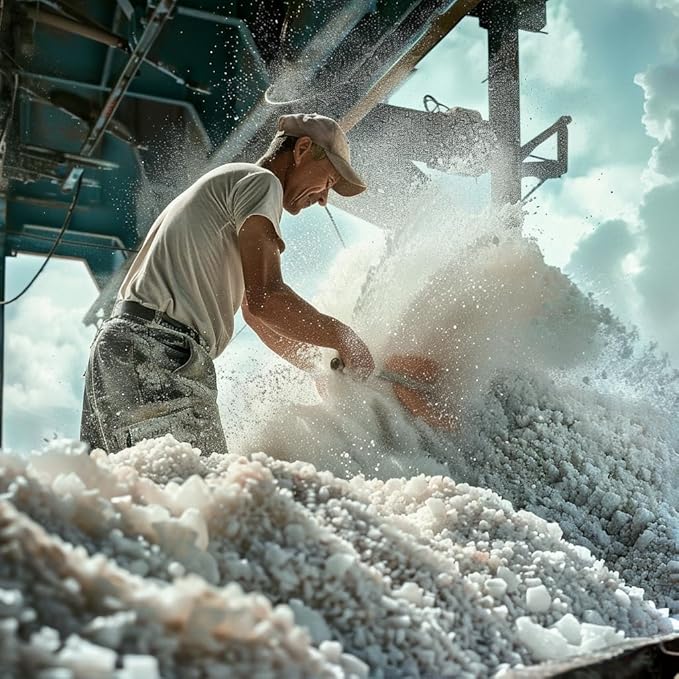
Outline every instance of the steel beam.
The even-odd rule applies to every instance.
[[[128,90],[125,95],[130,98],[155,102],[184,108],[195,125],[206,148],[210,148],[211,143],[194,105],[187,101],[162,97]],[[21,78],[42,81],[66,87],[103,92],[108,92],[109,88],[103,85],[71,80],[22,70]],[[82,120],[79,116],[53,103],[48,99],[41,96],[41,100],[67,112],[71,115]],[[111,134],[128,143],[133,144],[132,140],[126,139],[108,130],[106,134]]]
[[[2,445],[4,408],[3,410],[4,384],[4,353],[5,343],[4,339],[5,313],[5,307],[3,303],[0,307],[0,448]],[[0,219],[0,300],[5,300],[6,296],[6,245],[4,213]],[[3,205],[3,214],[4,212],[4,200],[0,199]]]
[[[3,434],[4,402],[4,357],[5,341],[4,337],[5,317],[5,306],[0,304],[0,447],[2,447]],[[5,300],[6,294],[6,254],[4,225],[0,233],[0,300]]]
[[[90,156],[99,143],[106,129],[127,91],[134,77],[171,14],[178,0],[160,0],[150,17],[142,34],[131,53],[128,61],[111,91],[99,115],[95,121],[81,149],[80,154],[86,157]],[[73,167],[68,174],[62,185],[64,191],[72,191],[84,170],[79,167]]]
[[[493,203],[497,205],[516,204],[521,198],[521,182],[522,170],[520,128],[519,38],[519,17],[516,3],[493,0],[486,0],[486,15],[487,19],[489,72],[488,85],[489,121],[498,142],[498,149],[495,155],[491,171],[491,192]]]
[[[413,44],[368,90],[352,108],[344,114],[340,121],[342,128],[346,131],[353,127],[379,103],[385,100],[388,95],[392,92],[426,55],[478,5],[481,0],[457,0],[449,5],[448,9],[440,13],[429,25]]]

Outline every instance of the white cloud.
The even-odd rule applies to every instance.
[[[665,64],[649,68],[646,72],[636,75],[634,81],[643,89],[645,98],[643,122],[649,135],[659,141],[665,140],[672,133],[670,117],[672,111],[679,110],[679,61],[673,63]]]
[[[40,446],[43,438],[49,438],[55,433],[77,438],[82,400],[82,378],[94,330],[81,324],[83,316],[96,293],[83,264],[55,259],[48,267],[28,293],[7,309],[5,369],[4,373],[5,445],[23,451]],[[31,273],[40,263],[37,258],[24,257],[10,263],[10,280],[15,281]]]
[[[585,83],[585,67],[586,55],[582,37],[574,23],[569,8],[564,0],[554,0],[547,4],[547,34],[521,33],[521,50],[522,72],[529,81],[536,80],[552,88],[578,89]]]
[[[528,235],[535,237],[543,252],[547,262],[560,267],[564,267],[582,239],[586,238],[597,228],[597,224],[615,219],[635,221],[639,202],[643,194],[642,167],[628,164],[593,167],[586,174],[579,176],[565,176],[546,191],[537,192],[535,201],[529,203],[525,229]]]
[[[630,322],[638,324],[639,295],[629,274],[630,256],[634,256],[640,245],[639,237],[624,220],[611,220],[603,223],[593,232],[582,238],[578,243],[565,269],[568,274],[572,275],[583,290],[595,293],[597,300],[611,309],[614,313]]]
[[[643,121],[647,133],[657,141],[648,162],[636,217],[623,216],[629,221],[602,225],[596,233],[580,241],[568,265],[578,280],[584,282],[604,277],[603,287],[615,288],[615,310],[628,320],[640,322],[647,334],[660,341],[661,347],[679,363],[679,309],[676,292],[679,288],[679,267],[676,262],[676,254],[679,250],[679,66],[679,52],[674,62],[651,67],[634,79],[643,90],[645,99]],[[634,258],[634,267],[627,266],[630,256]],[[636,229],[629,226],[636,221]]]
[[[667,9],[671,11],[679,17],[679,0],[655,0],[656,6],[660,9]]]

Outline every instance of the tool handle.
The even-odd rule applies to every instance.
[[[336,371],[340,371],[344,369],[344,364],[340,357],[336,357],[331,360],[330,365],[331,370]]]

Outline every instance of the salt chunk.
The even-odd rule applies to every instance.
[[[425,504],[431,513],[434,518],[439,519],[445,519],[447,511],[445,503],[439,498],[432,498],[428,498]]]
[[[625,608],[629,608],[631,604],[631,601],[629,596],[624,590],[620,589],[616,589],[614,595],[619,604]]]
[[[413,604],[418,605],[422,603],[423,596],[424,592],[415,582],[406,582],[399,588],[393,591],[393,596],[400,599],[404,599]]]
[[[99,673],[110,672],[114,669],[116,661],[116,653],[112,650],[89,642],[76,635],[71,635],[62,649],[57,655],[59,662],[68,667],[90,676]]]
[[[305,535],[304,528],[299,524],[290,524],[285,527],[285,533],[287,542],[298,545],[303,543]]]
[[[326,563],[325,568],[328,575],[340,578],[344,576],[344,575],[355,562],[355,558],[353,555],[345,553],[336,553],[329,558]]]
[[[171,577],[176,578],[182,577],[185,575],[186,571],[185,567],[180,563],[175,561],[170,563],[167,569],[168,573]]]
[[[425,476],[421,475],[416,477],[413,477],[407,481],[403,490],[404,495],[408,496],[411,498],[417,498],[426,492],[429,484],[428,480]]]
[[[495,599],[499,599],[504,596],[508,588],[508,584],[506,580],[502,578],[489,578],[485,583],[485,588],[488,594],[489,594]]]
[[[581,645],[581,639],[580,622],[572,614],[567,613],[555,623],[553,627],[558,630],[561,634],[568,642],[570,644],[577,646]]]
[[[209,538],[207,525],[203,516],[198,509],[191,507],[184,511],[179,520],[181,524],[193,530],[196,534],[195,543],[198,548],[202,550],[206,550],[209,543]]]
[[[549,536],[555,540],[560,540],[563,536],[563,532],[559,524],[550,521],[547,525],[547,532]]]
[[[600,503],[605,516],[609,516],[613,514],[618,508],[622,504],[622,500],[621,496],[614,492],[608,490],[602,497]]]
[[[507,584],[507,592],[511,593],[516,591],[519,583],[519,579],[517,575],[512,571],[508,568],[504,566],[500,566],[497,570],[497,574],[499,578],[503,579]]]
[[[66,474],[62,473],[57,476],[52,483],[52,489],[56,495],[65,496],[69,495],[76,496],[81,494],[86,488],[86,486],[80,478],[74,471]]]
[[[155,657],[147,655],[128,654],[123,657],[123,667],[126,672],[126,679],[160,679],[158,665],[158,661]]]
[[[54,629],[50,627],[42,627],[39,632],[33,633],[31,636],[31,647],[33,647],[37,650],[42,650],[47,653],[55,653],[61,644],[59,633]]]
[[[584,652],[594,651],[602,649],[621,640],[624,636],[623,632],[617,633],[613,627],[587,623],[583,623],[581,627],[582,642],[581,646]]]
[[[333,635],[325,620],[319,612],[308,607],[300,599],[292,599],[288,602],[289,608],[293,611],[296,624],[303,627],[307,628],[311,636],[313,642],[317,645],[324,641],[330,640]]]
[[[563,659],[573,654],[565,638],[555,629],[547,629],[533,622],[526,616],[521,616],[516,621],[516,628],[519,639],[524,646],[529,650],[536,660],[541,661]]]
[[[340,657],[340,664],[348,677],[356,677],[356,679],[367,679],[370,669],[368,665],[355,656],[347,653],[342,653]]]
[[[342,646],[339,642],[333,641],[324,641],[320,644],[319,649],[323,656],[330,662],[335,663],[339,663],[342,653]]]
[[[174,495],[174,504],[179,510],[192,508],[200,511],[206,508],[211,500],[211,495],[209,487],[200,476],[194,474],[184,481]]]
[[[543,584],[535,587],[529,587],[526,592],[526,602],[528,611],[532,613],[540,613],[548,611],[551,605],[551,598],[547,589]]]

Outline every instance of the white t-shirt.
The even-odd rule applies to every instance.
[[[118,300],[131,300],[166,313],[174,319],[197,330],[207,341],[212,358],[218,356],[225,348],[233,334],[234,316],[241,304],[244,292],[244,281],[237,234],[245,220],[252,215],[261,215],[270,220],[283,246],[279,223],[282,214],[283,192],[281,183],[271,171],[249,163],[224,164],[206,174],[169,204],[153,224],[119,290]]]

